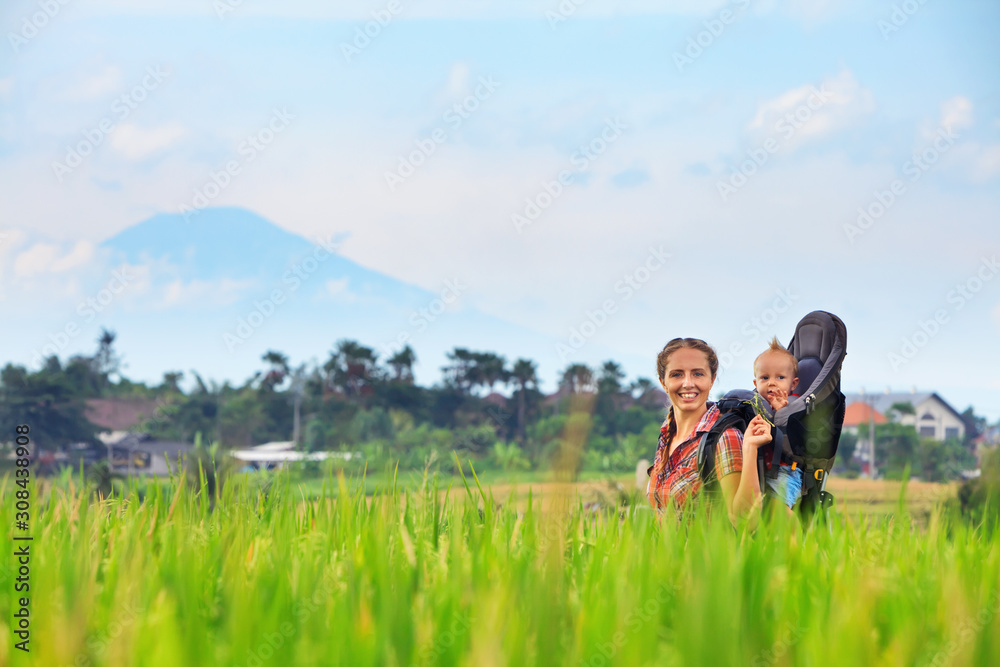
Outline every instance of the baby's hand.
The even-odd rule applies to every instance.
[[[744,434],[743,443],[758,448],[770,442],[771,440],[770,428],[768,424],[761,415],[756,415],[750,422]]]
[[[774,411],[776,411],[788,405],[788,392],[780,388],[775,388],[773,396],[768,396],[768,401]]]

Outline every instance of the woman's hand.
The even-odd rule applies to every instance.
[[[750,446],[756,449],[772,441],[769,424],[764,419],[761,415],[757,415],[749,423],[743,437],[743,443],[744,447]]]

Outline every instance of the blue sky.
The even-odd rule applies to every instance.
[[[552,338],[552,358],[539,359],[548,387],[563,361],[622,360],[631,376],[650,375],[656,353],[671,336],[702,336],[722,351],[743,345],[720,377],[720,388],[749,385],[750,364],[766,333],[787,341],[797,319],[814,308],[834,311],[846,321],[850,337],[845,388],[936,390],[953,403],[1000,419],[1000,277],[989,262],[1000,252],[1000,118],[998,96],[1000,6],[986,2],[584,2],[558,22],[559,2],[283,2],[67,2],[34,33],[24,22],[42,23],[37,2],[14,0],[0,8],[0,181],[4,202],[0,223],[0,312],[26,323],[57,321],[95,281],[111,274],[97,244],[157,212],[180,212],[232,161],[240,169],[210,203],[247,208],[304,237],[346,233],[340,252],[357,263],[433,292],[454,278],[469,284],[461,304]],[[616,307],[569,360],[555,351],[609,298]],[[671,257],[627,298],[615,287],[660,248]],[[70,172],[53,167],[103,122],[110,130]],[[149,350],[123,340],[123,351],[151,382],[163,374]],[[268,128],[277,113],[291,119],[249,160],[246,140]],[[242,379],[252,370],[221,364],[206,375]],[[348,59],[343,51],[366,26],[375,36]],[[386,181],[402,161],[421,162],[393,188]],[[24,346],[12,345],[4,361],[28,363]],[[781,293],[794,295],[786,311],[768,312]],[[436,380],[438,363],[427,359],[423,380]],[[876,212],[884,211],[860,228],[858,209]],[[372,12],[392,19],[376,30]]]

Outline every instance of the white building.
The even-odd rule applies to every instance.
[[[267,443],[246,449],[232,451],[231,456],[254,469],[272,469],[281,468],[292,462],[315,461],[321,461],[329,459],[337,459],[349,461],[361,453],[327,451],[308,453],[296,451],[294,441],[280,441]]]
[[[960,414],[949,404],[937,394],[933,392],[896,393],[886,392],[884,393],[858,394],[846,394],[846,402],[849,407],[855,403],[869,404],[875,410],[894,422],[914,426],[921,437],[930,437],[940,441],[948,439],[964,439],[966,428]],[[906,414],[891,410],[894,404],[911,404],[915,414]]]

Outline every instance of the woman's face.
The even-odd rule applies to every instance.
[[[664,376],[660,381],[675,411],[688,412],[699,412],[704,409],[709,397],[709,392],[714,382],[712,378],[707,355],[702,351],[691,348],[681,348],[672,353],[668,359]]]

